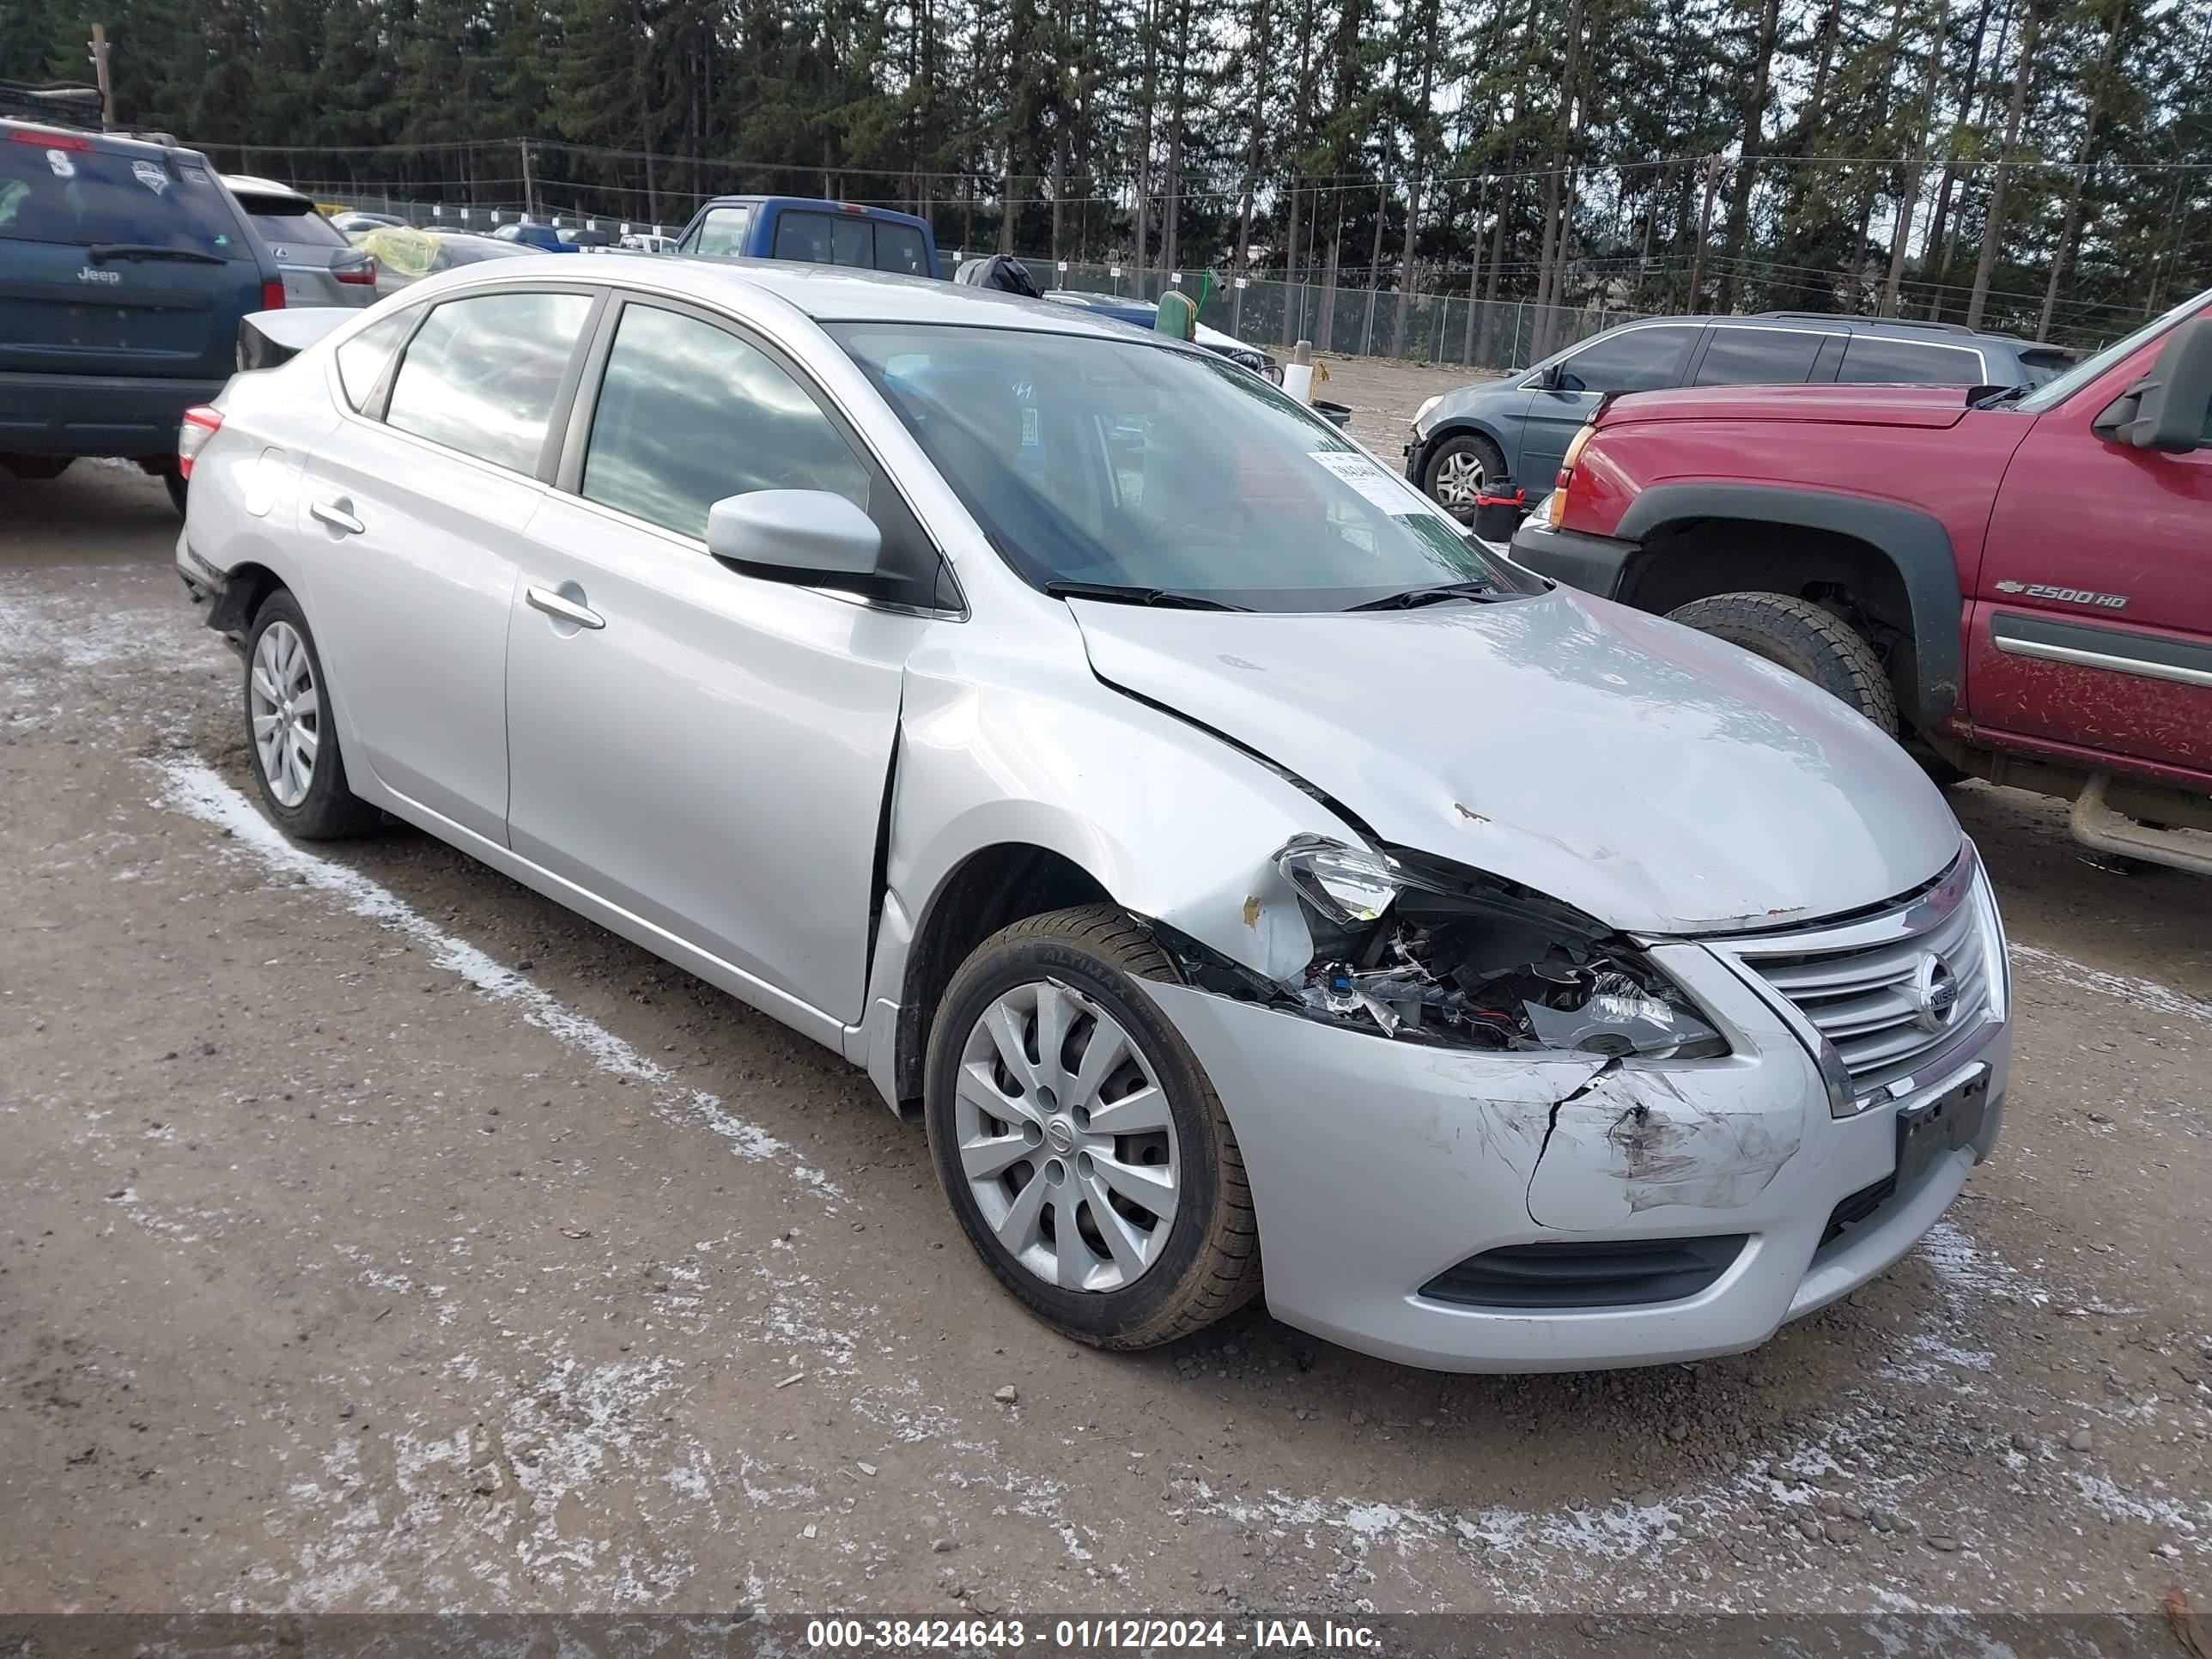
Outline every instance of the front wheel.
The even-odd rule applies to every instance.
[[[1442,441],[1429,457],[1422,479],[1425,492],[1442,506],[1473,511],[1480,490],[1486,484],[1503,483],[1507,476],[1504,455],[1493,441],[1480,434],[1462,433]]]
[[[1193,1053],[1135,981],[1175,977],[1159,948],[1121,911],[1104,905],[1064,910],[1018,922],[983,942],[954,975],[934,1018],[926,1074],[926,1120],[933,1158],[956,1214],[982,1261],[1029,1311],[1067,1336],[1105,1348],[1155,1346],[1208,1325],[1249,1301],[1261,1283],[1256,1227],[1241,1155],[1224,1112]]]
[[[1893,736],[1899,731],[1899,706],[1879,657],[1869,641],[1839,617],[1809,600],[1775,592],[1745,592],[1717,595],[1693,601],[1668,613],[1671,619],[1732,642],[1819,685]]]

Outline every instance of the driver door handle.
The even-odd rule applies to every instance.
[[[605,618],[599,613],[557,592],[532,585],[526,589],[526,603],[548,615],[584,629],[598,629],[605,628]]]
[[[353,514],[350,499],[342,496],[331,501],[311,499],[309,511],[312,516],[342,533],[359,535],[365,532],[365,524]]]

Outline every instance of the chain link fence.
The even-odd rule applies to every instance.
[[[1406,300],[1401,325],[1400,291],[1395,288],[1333,288],[1322,282],[1249,278],[1241,286],[1216,274],[1200,312],[1201,322],[1252,343],[1275,348],[1310,339],[1316,349],[1500,370],[1516,368],[1641,313],[1624,310],[1474,300],[1462,294],[1415,290]],[[1044,285],[1154,301],[1170,287],[1195,295],[1200,274],[1023,257]]]
[[[1200,314],[1206,325],[1280,353],[1302,338],[1319,350],[1500,370],[1517,368],[1641,313],[1621,309],[1476,300],[1461,293],[1415,290],[1407,297],[1401,317],[1401,294],[1395,287],[1334,287],[1325,282],[1251,277],[1240,284],[1215,272]],[[386,215],[420,228],[486,234],[526,217],[520,204],[431,202],[325,182],[302,181],[298,186],[325,204]],[[1201,273],[1072,260],[1031,253],[1020,255],[1041,285],[1154,301],[1171,287],[1195,295]],[[684,227],[576,210],[550,211],[542,208],[530,217],[539,222],[610,234],[676,234]],[[940,258],[949,276],[962,259],[995,250],[940,248]]]

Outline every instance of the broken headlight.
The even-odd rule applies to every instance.
[[[1581,1052],[1607,1056],[1703,1058],[1727,1054],[1727,1042],[1680,989],[1625,939],[1566,907],[1463,869],[1412,854],[1386,854],[1302,835],[1283,847],[1274,862],[1304,904],[1316,949],[1310,963],[1282,987],[1312,1016],[1377,1029],[1392,1038],[1480,1048]]]

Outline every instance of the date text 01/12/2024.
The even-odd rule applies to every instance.
[[[1164,1648],[1260,1650],[1350,1653],[1379,1647],[1379,1633],[1370,1626],[1300,1619],[1263,1619],[1234,1622],[1219,1619],[1091,1618],[972,1618],[906,1620],[822,1619],[807,1622],[805,1642],[809,1650],[880,1651],[999,1651],[1036,1646],[1066,1652],[1156,1650]]]

